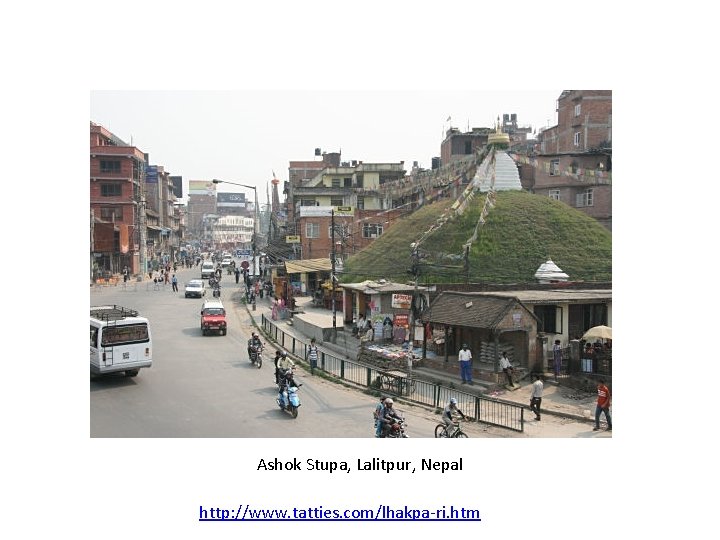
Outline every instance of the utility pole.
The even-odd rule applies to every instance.
[[[412,297],[410,314],[411,316],[409,347],[409,352],[407,365],[408,371],[408,380],[412,379],[412,371],[413,367],[412,354],[414,340],[416,321],[415,313],[416,309],[416,300],[418,292],[419,264],[419,245],[414,243],[412,254],[412,271],[414,278],[414,291]]]
[[[331,240],[332,244],[331,259],[331,297],[333,316],[333,343],[337,343],[336,309],[335,290],[335,279],[336,281],[335,272],[336,259],[335,246],[335,231],[334,208],[331,211]]]
[[[470,247],[468,244],[465,249],[464,260],[465,282],[467,285],[469,282],[469,251]]]

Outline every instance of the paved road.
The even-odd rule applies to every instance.
[[[259,370],[247,361],[246,344],[252,328],[251,319],[244,307],[231,300],[241,290],[230,276],[223,276],[223,301],[228,311],[228,336],[202,336],[199,326],[200,299],[184,299],[184,282],[199,276],[199,268],[179,269],[180,293],[173,293],[169,285],[156,291],[151,283],[131,283],[127,290],[121,285],[91,292],[91,305],[118,304],[136,309],[151,320],[153,336],[153,366],[131,379],[118,374],[90,381],[91,437],[371,437],[375,398],[358,391],[311,376],[300,370],[297,380],[303,383],[300,392],[302,404],[298,418],[293,419],[276,406],[272,358],[275,349],[268,347],[264,366]],[[463,425],[470,437],[524,438],[529,437],[604,437],[604,432],[593,432],[589,424],[546,415],[541,422],[527,421],[524,433],[470,424]],[[400,409],[408,421],[408,433],[413,438],[432,437],[439,417],[431,411],[422,407],[400,404]]]
[[[223,300],[227,308],[229,329],[227,336],[202,336],[199,326],[199,313],[202,299],[184,299],[183,284],[199,272],[195,269],[179,269],[180,293],[172,293],[170,285],[155,291],[152,285],[133,283],[127,291],[122,286],[107,288],[91,294],[91,304],[118,304],[134,308],[150,319],[153,336],[153,366],[140,372],[137,377],[109,376],[91,381],[91,435],[97,437],[372,437],[372,413],[375,403],[374,397],[301,373],[297,378],[303,385],[300,390],[302,404],[298,418],[294,420],[276,406],[272,358],[275,350],[268,346],[265,365],[259,370],[247,360],[246,345],[251,329],[250,317],[242,306],[236,308],[230,297],[240,291],[234,280],[224,275]],[[421,408],[403,408],[409,423],[408,431],[411,437],[431,437],[438,418]]]

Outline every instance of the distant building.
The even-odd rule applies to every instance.
[[[612,92],[608,90],[564,90],[557,101],[558,124],[538,133],[535,151],[531,155],[532,161],[521,165],[521,178],[524,187],[535,193],[561,201],[586,213],[611,230],[612,226],[612,191],[611,180],[612,160]]]
[[[290,183],[290,191],[287,201],[287,234],[300,237],[301,252],[298,258],[307,259],[329,257],[333,250],[331,218],[331,212],[335,210],[335,250],[337,258],[343,258],[365,247],[386,230],[397,211],[393,211],[391,194],[383,190],[383,186],[405,178],[404,163],[364,163],[360,161],[342,162],[335,166],[340,157],[332,154],[333,165],[327,164],[310,179],[301,178],[298,167],[294,167],[295,175]]]
[[[446,132],[445,138],[441,144],[441,165],[447,165],[455,161],[465,159],[474,154],[480,149],[485,147],[488,142],[488,136],[496,130],[487,127],[473,128],[470,132],[463,133],[457,128],[450,127]]]

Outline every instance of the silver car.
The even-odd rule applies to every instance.
[[[185,290],[185,298],[191,297],[195,297],[202,298],[205,294],[205,289],[203,280],[194,279],[189,281],[186,285]]]

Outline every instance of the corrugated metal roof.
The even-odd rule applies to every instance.
[[[396,292],[397,293],[409,293],[414,291],[416,288],[412,285],[403,284],[394,282],[389,282],[384,280],[378,281],[367,280],[359,283],[351,283],[339,284],[342,288],[361,292],[365,294],[375,294]],[[417,291],[425,291],[426,287],[417,287]]]
[[[333,268],[329,258],[322,258],[320,259],[311,259],[299,260],[285,261],[285,266],[287,274],[314,272],[325,271],[329,272]]]

